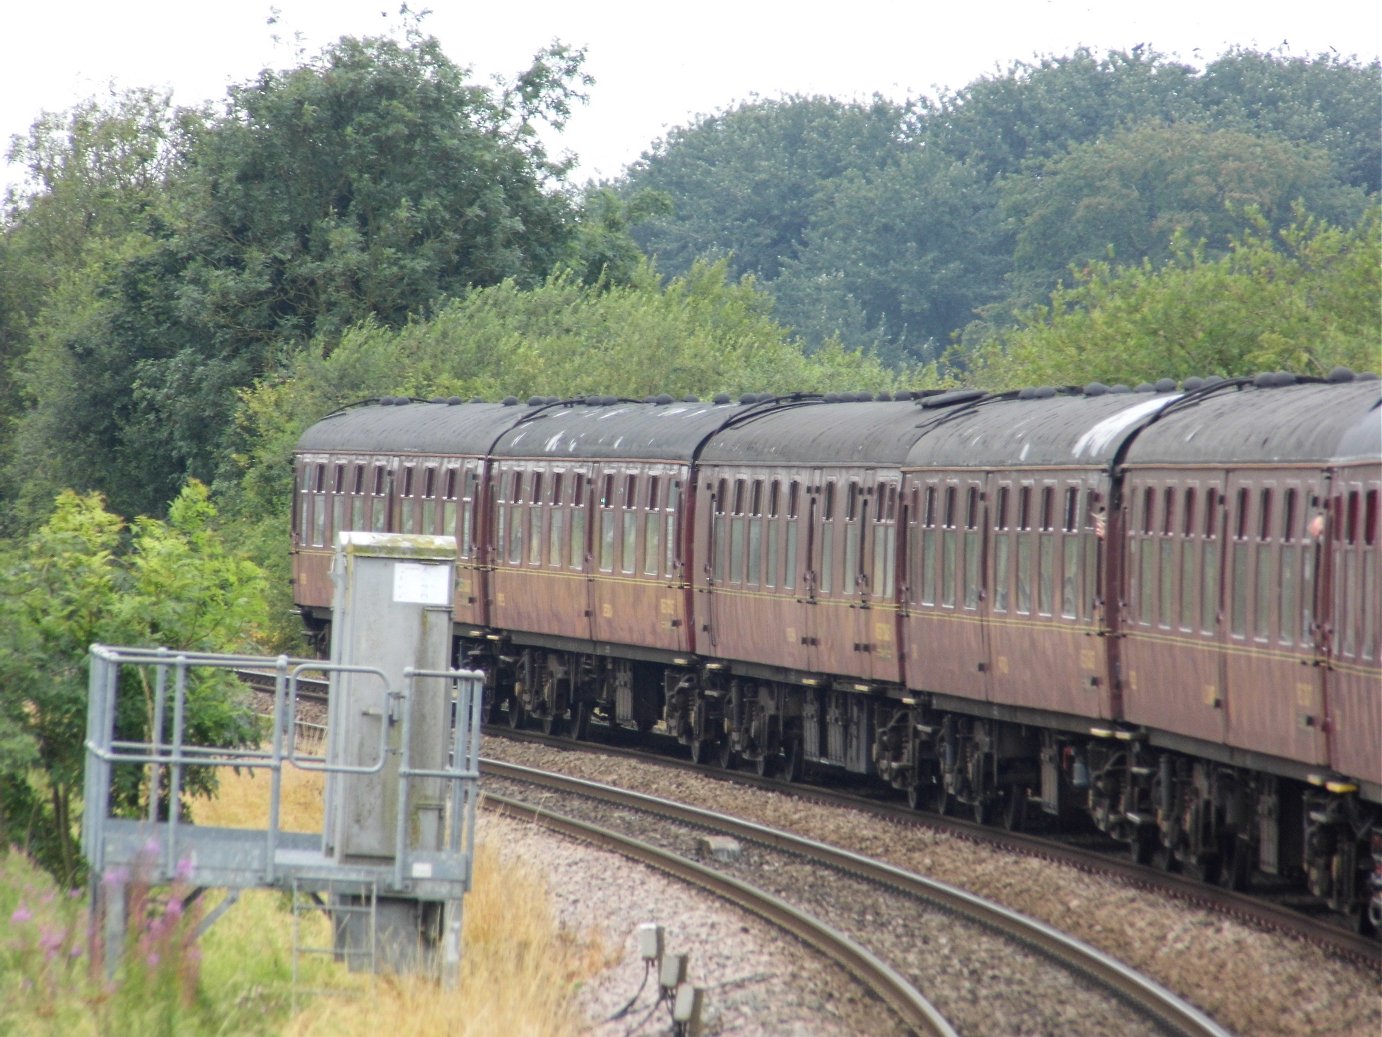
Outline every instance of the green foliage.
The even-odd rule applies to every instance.
[[[90,921],[86,898],[59,885],[22,854],[0,844],[0,992],[0,1033],[39,1037],[101,1037],[105,1035],[191,1036],[280,1034],[292,1003],[288,920],[251,891],[237,911],[253,911],[258,930],[230,945],[218,938],[223,921],[202,941],[195,932],[204,900],[190,898],[185,882],[154,890],[136,874],[131,877],[124,952],[109,980],[101,963],[88,960]],[[329,964],[307,965],[315,982],[329,977]]]
[[[191,482],[174,502],[168,523],[140,517],[130,530],[93,495],[61,494],[49,520],[22,544],[0,556],[0,591],[4,622],[0,624],[0,719],[0,775],[15,788],[28,783],[35,793],[0,805],[0,821],[14,838],[33,828],[39,804],[47,798],[45,825],[56,841],[34,849],[59,879],[71,882],[80,871],[73,840],[84,767],[88,648],[93,643],[164,645],[191,650],[224,651],[244,648],[255,631],[265,625],[263,576],[254,565],[229,553],[210,526],[215,514],[204,486]],[[188,738],[192,745],[244,745],[255,737],[255,725],[234,682],[207,677],[193,683],[187,701]],[[134,705],[116,720],[123,737],[143,740],[153,726],[152,706],[135,696],[124,697]],[[211,773],[198,770],[188,775],[188,794],[205,794],[215,787]],[[137,809],[144,791],[137,786],[117,789],[118,808]],[[37,786],[30,767],[42,771]]]
[[[777,100],[754,101],[676,129],[652,147],[629,172],[620,192],[627,198],[651,189],[671,199],[673,210],[650,214],[633,229],[636,242],[666,272],[683,275],[697,259],[729,259],[731,277],[751,274],[765,282],[777,278],[782,263],[796,255],[819,209],[826,205],[841,176],[882,167],[896,158],[907,108],[878,98],[867,104],[848,104],[828,98],[795,96]]]
[[[935,360],[945,347],[951,330],[966,323],[977,309],[996,300],[1002,267],[995,260],[999,235],[996,192],[969,166],[930,149],[911,151],[896,162],[871,174],[845,176],[828,202],[817,210],[799,259],[784,262],[782,276],[771,286],[780,318],[813,345],[837,336],[853,344],[864,342],[893,364]]]
[[[634,237],[667,273],[682,273],[696,256],[731,256],[732,270],[754,272],[777,301],[779,317],[812,345],[836,333],[887,358],[932,358],[972,321],[1007,324],[1017,308],[1041,301],[1070,267],[1101,259],[1128,266],[1164,262],[1177,229],[1215,252],[1248,226],[1252,208],[1281,230],[1300,201],[1311,215],[1344,224],[1356,219],[1370,193],[1377,192],[1382,158],[1376,126],[1379,64],[1324,56],[1304,60],[1235,49],[1200,70],[1148,49],[1098,54],[1087,50],[1015,64],[936,100],[858,110],[827,99],[755,101],[673,132],[628,173],[629,189],[657,188],[671,199],[672,212],[633,227]]]
[[[1118,269],[1107,263],[1090,263],[1074,285],[1053,292],[1050,305],[1025,312],[1018,327],[976,343],[969,364],[974,380],[994,388],[1041,384],[1125,383],[1216,374],[1230,377],[1274,369],[1321,376],[1338,364],[1360,370],[1378,370],[1382,323],[1377,301],[1382,295],[1382,275],[1378,263],[1382,219],[1376,206],[1358,227],[1344,230],[1307,217],[1278,234],[1262,223],[1233,241],[1230,252],[1215,259],[1177,239],[1168,263]]]
[[[536,130],[542,121],[561,126],[586,83],[582,52],[553,43],[507,86],[478,86],[414,25],[404,40],[342,38],[314,59],[231,88],[222,113],[174,111],[161,96],[145,92],[79,107],[68,119],[44,117],[16,153],[30,170],[30,188],[9,204],[0,270],[24,287],[0,291],[0,389],[25,409],[6,435],[6,475],[30,527],[47,500],[62,487],[101,491],[124,513],[160,513],[188,476],[211,482],[224,464],[237,389],[270,372],[315,336],[330,337],[367,318],[394,327],[475,285],[537,284],[570,256],[575,208],[560,184],[568,163],[549,158]]]
[[[1168,125],[1149,123],[1068,149],[1063,155],[1001,180],[1002,211],[1015,230],[1014,281],[1019,286],[1017,301],[1043,299],[1069,267],[1103,259],[1132,265],[1145,261],[1159,267],[1170,257],[1173,238],[1181,238],[1203,245],[1210,255],[1223,255],[1233,238],[1260,219],[1275,231],[1289,225],[1299,204],[1314,216],[1351,226],[1367,204],[1362,189],[1342,186],[1334,176],[1328,154],[1276,138],[1182,122]]]

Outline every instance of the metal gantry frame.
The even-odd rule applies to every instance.
[[[247,887],[373,898],[376,891],[398,900],[441,903],[444,918],[437,963],[443,982],[454,983],[459,970],[461,905],[472,875],[483,675],[474,671],[404,669],[402,687],[392,688],[381,670],[286,657],[258,657],[97,645],[91,647],[82,846],[89,866],[94,939],[100,939],[107,969],[112,972],[119,961],[126,927],[125,904],[131,881],[158,887],[178,882],[196,889],[227,888],[227,900],[203,922],[207,925]],[[342,859],[325,851],[325,832],[286,832],[281,829],[281,793],[285,766],[325,773],[380,773],[389,755],[397,755],[398,810],[392,857]],[[345,672],[378,676],[398,705],[403,738],[391,740],[381,727],[378,757],[367,766],[342,766],[322,755],[299,753],[294,742],[299,679]],[[251,669],[274,675],[274,706],[265,744],[241,749],[188,744],[188,695],[207,670]],[[194,824],[182,811],[188,769],[193,768],[250,768],[269,772],[265,829],[239,829]],[[445,681],[454,721],[449,758],[441,768],[417,768],[410,759],[410,705],[421,681]],[[427,849],[414,845],[407,822],[411,786],[420,781],[435,784],[439,778],[445,790],[441,845]],[[116,816],[111,795],[120,769],[137,771],[147,802],[140,817]],[[122,694],[145,696],[151,727],[146,740],[124,736],[115,723]]]

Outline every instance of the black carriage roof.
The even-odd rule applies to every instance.
[[[789,407],[752,415],[716,434],[706,445],[700,457],[704,462],[719,464],[800,464],[900,466],[925,423],[925,414],[914,401],[865,402],[833,399],[814,406]]]
[[[570,402],[536,411],[503,435],[494,446],[495,457],[599,459],[604,458],[690,462],[703,442],[723,426],[765,408],[789,405],[794,401],[767,396],[749,395],[736,402],[723,395],[712,401],[675,401],[665,398],[655,402],[599,400]]]
[[[385,397],[330,414],[303,431],[296,447],[299,452],[409,453],[478,456],[488,452],[497,436],[544,404],[463,403],[458,400],[425,402]]]
[[[1293,383],[1281,377],[1235,383],[1206,394],[1192,394],[1140,433],[1131,445],[1125,458],[1127,464],[1233,464],[1378,460],[1382,453],[1382,382],[1374,380]]]
[[[908,467],[977,468],[1108,466],[1129,434],[1180,397],[1166,385],[1162,391],[1107,391],[1101,385],[1082,389],[1044,389],[982,397],[937,415],[909,453],[906,460]]]

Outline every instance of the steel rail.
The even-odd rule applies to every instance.
[[[927,901],[1000,932],[1039,951],[1099,983],[1173,1031],[1192,1037],[1232,1037],[1227,1031],[1194,1006],[1129,966],[1046,924],[942,882],[929,878],[823,843],[703,809],[627,790],[481,757],[481,773],[580,794],[625,807],[649,811],[701,827],[729,832],[740,838],[803,855]]]
[[[935,1007],[902,976],[862,946],[818,920],[771,895],[703,865],[644,842],[529,804],[485,791],[481,799],[482,808],[495,809],[617,853],[660,870],[733,903],[791,934],[839,964],[886,1003],[914,1033],[931,1037],[958,1037],[957,1033]],[[531,781],[531,775],[523,775],[520,780]],[[554,788],[557,783],[537,782]]]

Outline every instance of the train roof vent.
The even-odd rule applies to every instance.
[[[674,402],[673,398],[670,394],[664,393],[656,396],[653,400],[654,403],[661,405],[667,405]]]
[[[891,393],[887,391],[881,391],[876,394],[876,399],[881,402],[890,402],[893,398]]]
[[[1296,384],[1297,379],[1293,373],[1279,371],[1277,372],[1263,372],[1254,377],[1253,382],[1254,386],[1260,388],[1270,388],[1281,387]]]
[[[1176,391],[1177,386],[1175,380],[1171,378],[1162,378],[1155,383],[1154,390],[1158,393],[1168,393]]]
[[[1193,376],[1186,379],[1183,384],[1183,389],[1188,392],[1199,390],[1206,384],[1204,379],[1198,376]]]
[[[1379,380],[1379,374],[1374,372],[1366,372],[1355,375],[1355,380],[1362,381],[1375,381]]]
[[[1017,398],[1025,400],[1038,399],[1046,399],[1053,398],[1056,394],[1055,388],[1051,386],[1040,386],[1038,387],[1028,387],[1018,391]]]
[[[961,405],[981,399],[986,395],[985,390],[975,389],[961,389],[929,396],[919,401],[919,405],[924,409],[936,409]]]
[[[1084,386],[1083,392],[1086,396],[1101,396],[1106,394],[1110,391],[1108,386],[1100,382],[1092,382]]]
[[[724,405],[732,402],[732,397],[727,393],[718,393],[713,398],[712,402],[717,405]]]
[[[753,404],[759,402],[760,397],[755,393],[749,393],[741,394],[739,402],[744,405]]]
[[[502,405],[508,407],[517,406],[519,402],[517,398],[513,396],[506,396],[501,402]]]
[[[1341,366],[1335,366],[1327,375],[1325,380],[1330,383],[1343,383],[1355,381],[1355,374],[1351,369]]]
[[[1151,393],[1154,391],[1154,387],[1151,383],[1143,382],[1137,385],[1132,392],[1139,393]]]

